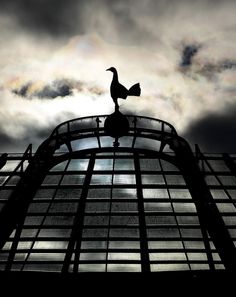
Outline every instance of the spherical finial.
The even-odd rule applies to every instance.
[[[129,124],[128,120],[125,115],[124,115],[117,109],[116,108],[115,112],[108,116],[105,121],[104,126],[105,132],[110,136],[114,138],[118,138],[123,136],[127,134],[129,130]]]

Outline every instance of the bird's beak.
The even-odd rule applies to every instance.
[[[111,68],[107,68],[109,69],[106,69],[106,71],[111,71]]]

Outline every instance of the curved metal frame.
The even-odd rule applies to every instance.
[[[236,271],[236,250],[229,234],[225,227],[224,222],[205,183],[203,174],[199,169],[195,158],[188,143],[182,138],[178,136],[173,126],[163,121],[145,117],[131,116],[127,116],[130,123],[130,128],[126,136],[133,137],[132,146],[121,148],[106,148],[101,146],[101,138],[107,135],[103,126],[99,124],[105,121],[106,116],[102,115],[71,120],[63,123],[56,127],[48,139],[47,139],[40,145],[11,196],[2,211],[0,219],[0,247],[2,247],[16,225],[21,223],[26,213],[29,204],[34,195],[50,168],[61,161],[68,156],[68,152],[59,156],[53,155],[61,145],[66,144],[70,154],[77,154],[84,153],[87,151],[73,152],[70,142],[82,138],[96,137],[98,141],[98,148],[92,150],[93,152],[100,151],[109,151],[136,150],[135,145],[136,138],[147,138],[159,141],[161,145],[158,150],[152,152],[154,154],[168,160],[179,168],[188,186],[197,210],[200,222],[204,229],[208,231],[225,266],[230,271]],[[170,156],[162,151],[167,144],[174,151],[174,156]],[[160,129],[154,129],[153,124],[158,124]],[[150,152],[144,147],[139,149],[145,152]],[[85,127],[78,127],[79,123]]]

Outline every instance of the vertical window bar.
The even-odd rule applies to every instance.
[[[66,172],[70,162],[70,159],[69,159],[64,170],[62,175],[56,187],[55,191],[47,208],[44,214],[43,220],[42,221],[39,226],[36,234],[33,239],[32,243],[23,265],[21,269],[22,270],[23,270],[26,263],[32,250],[41,230],[44,223],[46,219],[46,217],[53,202],[55,198],[59,187]],[[23,221],[22,223],[21,230],[22,230],[23,225]],[[18,245],[18,242],[17,243]]]
[[[176,216],[176,212],[175,212],[171,198],[169,189],[165,174],[164,170],[163,169],[162,163],[161,163],[160,159],[158,159],[161,170],[161,172],[163,176],[167,192],[168,192],[168,195],[171,206],[171,209],[173,213],[175,220],[178,231],[180,238],[180,239],[182,243],[185,255],[187,260],[187,265],[188,263],[189,270],[191,270],[191,268],[188,256],[186,250],[186,249],[182,236],[178,221]]]
[[[109,213],[108,226],[107,243],[106,250],[107,248],[106,253],[106,266],[105,270],[107,273],[108,262],[109,246],[110,230],[111,215],[112,203],[113,189],[114,177],[115,161],[115,151],[113,157],[112,175],[111,185],[110,196],[110,198]]]
[[[141,266],[142,272],[150,272],[150,265],[148,249],[147,236],[147,232],[145,218],[142,187],[141,176],[139,160],[139,156],[138,153],[134,153],[134,160],[135,172],[136,182],[137,194],[138,202],[139,222],[140,239],[141,257]]]
[[[95,162],[95,154],[93,153],[90,158],[87,171],[84,182],[81,195],[80,197],[79,204],[75,220],[72,229],[71,235],[66,254],[64,262],[62,269],[62,272],[67,273],[69,270],[69,268],[73,252],[75,252],[75,255],[73,271],[74,273],[78,272],[78,268],[81,246],[82,234],[83,228],[84,214],[85,212],[86,200],[91,179],[94,166]]]
[[[225,163],[232,173],[233,174],[236,176],[236,165],[233,161],[229,154],[225,153],[224,152],[223,157]]]
[[[21,231],[22,233],[22,228],[24,220],[24,218],[22,219],[21,217],[21,221],[16,227],[15,233],[12,245],[9,254],[5,270],[8,271],[10,271],[11,270],[15,255],[16,251],[17,251],[18,243],[20,239]]]

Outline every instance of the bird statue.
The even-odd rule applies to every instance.
[[[126,89],[123,85],[119,83],[117,70],[113,67],[106,69],[106,71],[111,71],[113,74],[113,78],[110,86],[110,90],[111,96],[115,104],[115,110],[119,110],[119,106],[117,100],[119,99],[117,98],[126,99],[127,97],[128,96],[140,96],[141,92],[140,84],[138,83],[134,84],[130,89]]]

